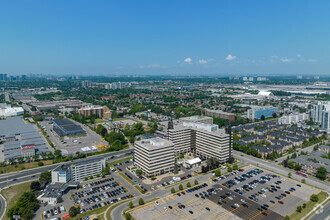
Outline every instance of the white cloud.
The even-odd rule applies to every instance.
[[[236,56],[233,56],[230,54],[229,53],[225,59],[226,60],[231,61],[236,59]]]
[[[297,54],[296,56],[297,58],[301,58],[303,56],[301,54]]]
[[[198,63],[203,64],[205,64],[209,62],[210,61],[206,60],[200,59],[202,60],[198,60]]]
[[[284,57],[279,60],[282,62],[287,63],[292,62],[292,59],[286,58]]]
[[[184,63],[185,62],[189,64],[191,64],[192,60],[192,59],[188,57],[189,58],[184,59]]]

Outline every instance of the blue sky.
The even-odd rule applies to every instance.
[[[220,76],[226,74],[305,74],[330,75],[330,1],[324,0],[311,1],[299,0],[217,0],[213,1],[177,0],[122,0],[118,1],[48,0],[0,0],[0,72],[11,74],[40,73],[49,74],[215,74]]]

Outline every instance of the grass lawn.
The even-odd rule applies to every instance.
[[[98,119],[100,118],[96,119],[95,118],[95,123],[103,123],[108,121],[104,119]]]
[[[100,213],[103,217],[103,214],[109,206],[110,205],[105,205],[107,206],[104,206],[100,208],[93,210],[80,214],[79,214],[73,218],[67,218],[70,219],[79,219],[84,217],[88,215],[89,216],[94,214],[99,215]]]
[[[312,211],[315,206],[319,203],[320,203],[327,198],[328,194],[325,192],[321,192],[318,194],[319,200],[320,201],[316,202],[308,201],[306,204],[306,208],[302,209],[303,210],[299,213],[300,212],[294,212],[290,217],[291,220],[298,220],[305,216],[306,215],[311,211]]]
[[[21,195],[25,192],[29,192],[30,190],[30,186],[31,182],[27,182],[25,183],[20,184],[12,186],[11,186],[8,188],[2,190],[1,193],[4,197],[5,198],[7,203],[7,207],[3,220],[9,220],[8,216],[7,218],[7,213],[8,209],[12,207],[17,201]]]
[[[0,167],[0,174],[12,172],[15,172],[23,170],[28,169],[39,167],[38,164],[38,162],[34,161],[27,163],[27,162],[19,164],[13,165],[8,165],[4,167]],[[44,166],[53,164],[53,161],[51,160],[42,160],[40,161],[44,163]]]
[[[114,118],[113,121],[116,121],[127,120],[127,118]]]
[[[118,160],[108,163],[108,164],[109,167],[113,167],[113,165],[119,163],[128,161],[133,158],[131,157],[128,157]]]

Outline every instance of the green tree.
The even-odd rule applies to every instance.
[[[43,166],[44,164],[44,163],[40,161],[39,163],[38,161],[38,166]]]
[[[189,182],[185,185],[189,188],[191,187],[191,183]]]
[[[198,185],[198,180],[195,180],[194,183],[196,185]]]
[[[62,156],[61,151],[62,150],[57,149],[54,151],[54,155],[57,157],[58,157]]]
[[[179,186],[179,190],[183,190],[183,185],[181,183]]]
[[[288,173],[288,177],[291,178],[292,174],[290,173]]]
[[[132,201],[130,201],[128,205],[130,209],[131,207],[131,209],[134,208],[134,205]]]
[[[172,186],[171,190],[171,194],[172,192],[174,195],[175,191],[175,190]]]
[[[35,191],[40,189],[40,185],[39,181],[33,181],[32,183],[31,181],[30,187],[31,191]]]
[[[233,170],[238,170],[238,165],[236,164],[233,165]]]
[[[220,169],[216,169],[215,172],[215,176],[219,177],[220,175],[221,177],[221,170]]]
[[[303,203],[303,204],[302,208],[306,208],[306,203]]]
[[[300,213],[301,213],[302,209],[302,207],[300,206],[298,206],[296,211]]]
[[[318,195],[314,194],[313,193],[310,197],[310,200],[313,202],[318,202],[319,200]]]
[[[45,181],[47,182],[51,182],[51,172],[49,171],[45,171],[41,173],[39,177],[39,182],[41,183]]]
[[[128,212],[126,212],[125,215],[125,219],[127,220],[131,220],[132,218],[131,214]]]
[[[95,177],[91,176],[90,175],[89,179],[93,179]]]
[[[140,204],[138,205],[143,205],[144,203],[144,201],[141,197],[138,202]]]
[[[322,180],[325,180],[326,178],[327,172],[326,168],[321,166],[321,167],[318,168],[316,173],[316,177],[317,177]]]
[[[104,169],[104,173],[105,175],[109,175],[110,173],[110,168],[109,167],[105,167]]]
[[[301,180],[302,183],[306,183],[306,180],[304,179]]]
[[[135,172],[137,173],[135,174],[139,176],[142,175],[142,170],[140,169],[137,169]]]
[[[85,177],[84,180],[87,181],[88,179],[88,177]]]
[[[177,160],[175,157],[174,168],[173,174],[174,172],[174,174],[178,174],[178,169]]]
[[[285,216],[285,220],[290,220],[290,217],[289,216]]]
[[[228,166],[227,170],[228,172],[232,172],[232,167],[230,166]]]
[[[300,171],[302,166],[299,164],[295,164],[294,168],[296,171]]]
[[[75,217],[78,213],[78,211],[76,207],[75,206],[71,206],[73,207],[70,207],[69,212],[70,217]]]

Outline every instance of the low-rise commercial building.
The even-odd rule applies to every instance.
[[[149,176],[154,175],[160,175],[174,170],[174,146],[172,142],[168,140],[160,138],[151,138],[153,139],[148,139],[135,142],[135,162],[134,160],[135,165],[143,171],[145,175]]]
[[[8,105],[4,103],[0,103],[0,117],[9,117],[23,115],[24,113],[24,109],[21,107],[11,107],[11,105]]]

